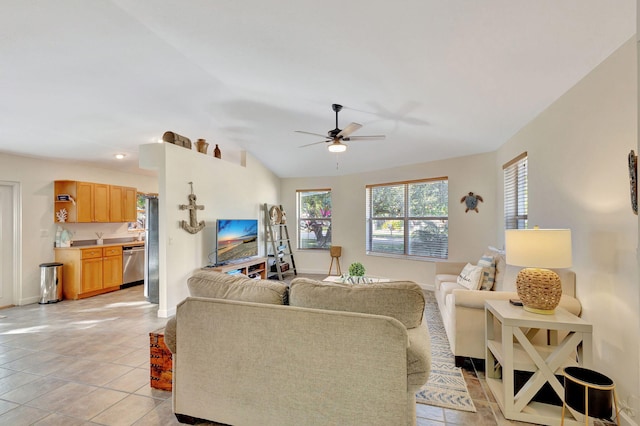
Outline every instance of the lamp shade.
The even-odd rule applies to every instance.
[[[331,152],[337,153],[346,151],[347,148],[348,147],[340,142],[334,142],[328,146],[328,150]]]
[[[506,263],[510,265],[534,268],[567,268],[572,266],[572,256],[571,233],[570,229],[530,229],[528,230],[507,230],[505,234]]]

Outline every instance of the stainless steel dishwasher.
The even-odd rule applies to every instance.
[[[144,246],[123,246],[123,286],[131,285],[131,284],[144,281],[144,253],[145,251]]]

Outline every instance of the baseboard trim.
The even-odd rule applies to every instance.
[[[33,296],[35,297],[24,298],[19,300],[18,306],[28,305],[29,304],[38,303],[40,299],[40,297],[38,296]]]

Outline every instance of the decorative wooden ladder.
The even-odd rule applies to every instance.
[[[282,213],[284,212],[282,205],[269,207],[268,203],[264,203],[264,210],[265,236],[266,242],[266,251],[268,259],[273,257],[275,263],[276,271],[272,272],[268,261],[267,264],[267,277],[277,276],[279,280],[283,280],[284,273],[292,273],[297,276],[294,256],[292,251],[290,238],[286,221],[281,223],[283,217]],[[289,269],[283,270],[285,264],[289,265]]]

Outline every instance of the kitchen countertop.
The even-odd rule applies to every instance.
[[[85,244],[73,245],[70,247],[55,247],[56,250],[85,249],[89,249],[105,247],[111,247],[115,246],[130,247],[144,246],[146,242],[142,241],[130,241],[128,242],[120,242],[106,243],[101,245],[93,244]]]

